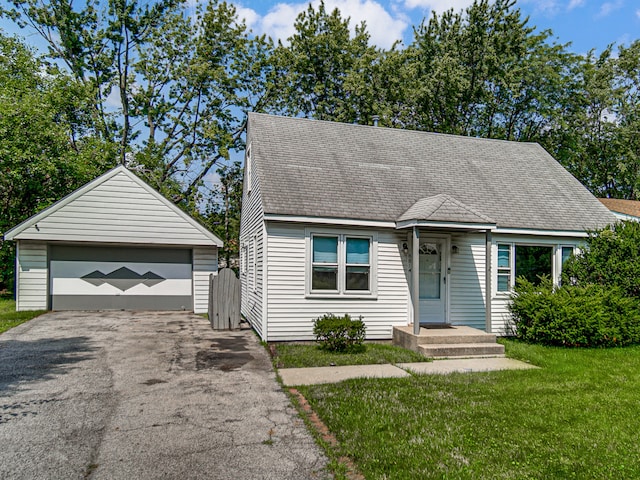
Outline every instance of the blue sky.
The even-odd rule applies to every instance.
[[[611,43],[628,45],[631,41],[640,38],[640,0],[519,0],[516,5],[530,18],[530,25],[536,26],[538,30],[551,29],[560,43],[572,43],[570,50],[576,53],[585,53],[593,48],[600,51]],[[429,16],[432,9],[439,12],[452,7],[458,11],[471,4],[473,0],[324,0],[328,9],[339,8],[344,16],[352,18],[352,24],[366,20],[373,43],[386,49],[397,39],[410,43],[413,25],[418,25],[425,16]],[[293,22],[298,13],[306,8],[309,1],[238,0],[233,2],[250,27],[257,33],[265,33],[274,38],[286,39],[293,31]],[[313,0],[314,5],[320,0]]]

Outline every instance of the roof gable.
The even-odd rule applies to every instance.
[[[93,241],[103,243],[132,243],[166,245],[210,245],[222,246],[222,241],[187,214],[123,166],[118,166],[28,219],[5,234],[5,240],[33,240],[78,242]]]
[[[398,222],[415,221],[429,221],[452,222],[475,224],[496,224],[492,219],[474,210],[446,194],[441,194],[430,197],[420,199],[397,219]]]
[[[421,200],[444,194],[465,206],[468,215],[488,216],[499,228],[582,232],[600,227],[615,221],[615,217],[583,186],[538,144],[466,137],[251,113],[248,126],[255,172],[260,180],[262,201],[265,214],[395,222]],[[461,213],[453,209],[449,218],[453,222]]]

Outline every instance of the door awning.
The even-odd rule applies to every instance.
[[[422,198],[415,203],[396,220],[396,229],[410,228],[416,226],[425,226],[458,230],[492,230],[496,228],[496,221],[468,206],[447,194],[439,194],[434,196]]]

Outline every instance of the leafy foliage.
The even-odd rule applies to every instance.
[[[0,35],[0,173],[0,208],[3,213],[0,217],[0,231],[5,232],[45,207],[64,196],[109,168],[116,145],[99,140],[91,120],[91,94],[83,85],[37,56],[26,46],[15,38]],[[11,242],[2,242],[0,249],[0,290],[12,286],[15,253]]]
[[[336,352],[353,352],[365,349],[363,343],[365,339],[366,331],[366,327],[360,316],[358,320],[352,320],[348,313],[341,317],[330,314],[326,314],[314,321],[314,327],[313,332],[316,337],[316,341],[320,343],[321,347],[326,350]]]
[[[583,286],[566,285],[555,288],[550,278],[545,277],[538,286],[522,278],[518,280],[510,307],[516,335],[520,340],[547,345],[577,347],[612,347],[640,343],[640,299],[625,296],[623,291],[618,288],[594,284],[587,284]]]
[[[571,258],[565,265],[563,269],[563,284],[573,284],[581,286],[592,284],[620,288],[625,295],[640,298],[640,223],[631,221],[622,221],[590,234],[583,252]]]

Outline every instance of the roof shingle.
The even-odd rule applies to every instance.
[[[251,145],[254,168],[259,178],[264,212],[270,214],[388,221],[395,222],[419,201],[444,194],[474,214],[492,219],[499,227],[567,231],[581,231],[598,228],[615,221],[614,215],[538,144],[485,139],[267,115],[250,113],[247,139]],[[459,221],[460,208],[449,211],[450,217],[442,216],[438,220]]]

